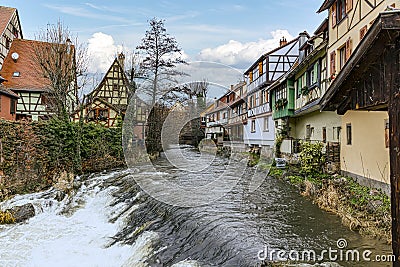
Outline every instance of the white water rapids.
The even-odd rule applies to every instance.
[[[120,214],[125,208],[123,204],[109,206],[113,199],[111,194],[116,188],[112,186],[102,188],[101,184],[114,174],[109,174],[92,178],[85,182],[74,196],[70,199],[66,198],[60,202],[53,199],[55,190],[51,189],[45,192],[19,196],[0,204],[2,209],[32,203],[35,207],[36,215],[26,222],[15,225],[0,225],[0,267],[23,266],[33,266],[37,267],[52,266],[64,267],[85,266],[109,267],[114,266],[148,266],[144,262],[154,251],[151,245],[159,238],[155,232],[145,231],[138,237],[133,245],[124,245],[116,244],[109,247],[110,239],[125,225],[123,213],[115,223],[109,223],[110,219]],[[181,262],[175,266],[194,266],[189,262]]]

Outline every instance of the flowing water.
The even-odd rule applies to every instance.
[[[277,260],[278,254],[272,250],[299,251],[314,250],[318,252],[330,248],[338,250],[337,240],[344,237],[349,245],[342,250],[357,249],[361,253],[366,250],[372,250],[371,258],[378,254],[389,255],[391,247],[380,241],[364,238],[344,227],[336,216],[322,211],[315,205],[298,194],[298,191],[282,181],[267,177],[261,186],[254,193],[248,190],[248,177],[253,170],[249,168],[244,176],[233,190],[220,199],[208,205],[191,208],[180,208],[158,202],[139,189],[135,181],[137,177],[157,175],[139,167],[106,174],[93,175],[82,180],[82,185],[76,193],[59,202],[55,200],[56,190],[52,189],[45,192],[17,197],[1,204],[2,208],[31,203],[35,206],[36,216],[23,224],[0,226],[0,266],[184,266],[260,266],[262,261],[258,257]],[[165,158],[161,158],[155,162],[158,166],[156,172],[182,183],[191,183],[204,184],[219,176],[229,163],[228,159],[215,158],[210,166],[203,172],[191,173],[169,165]],[[341,266],[390,266],[390,264],[379,264],[375,262],[339,262]],[[196,151],[185,147],[185,154],[195,160],[203,160]],[[326,257],[319,262],[330,262],[329,258]]]

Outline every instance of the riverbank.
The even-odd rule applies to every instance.
[[[300,174],[298,167],[292,165],[285,169],[279,169],[275,167],[271,167],[269,175],[277,179],[281,179],[294,186],[298,189],[300,194],[310,199],[322,209],[335,214],[341,218],[343,224],[352,230],[358,232],[362,235],[383,240],[389,244],[391,243],[391,225],[390,198],[383,192],[379,190],[370,188],[359,184],[351,178],[342,176],[337,174],[333,175],[317,174],[306,177]]]

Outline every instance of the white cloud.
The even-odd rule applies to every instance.
[[[91,38],[87,41],[89,42],[88,47],[88,52],[90,60],[89,64],[89,72],[94,73],[98,72],[102,73],[106,72],[115,58],[118,52],[122,52],[124,48],[120,45],[116,45],[112,36],[105,34],[101,32],[98,32],[93,34]]]
[[[213,61],[231,66],[235,66],[239,68],[245,68],[252,63],[263,54],[279,46],[279,41],[283,36],[289,41],[294,37],[286,30],[277,30],[272,32],[271,31],[272,39],[260,39],[259,41],[255,42],[242,43],[238,41],[231,40],[227,43],[214,48],[208,48],[204,49],[200,52],[198,56],[199,60]]]

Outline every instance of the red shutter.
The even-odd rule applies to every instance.
[[[332,24],[332,28],[336,26],[336,3],[334,3],[331,8],[331,16]]]
[[[335,74],[336,72],[336,66],[335,61],[336,57],[336,53],[334,50],[330,55],[330,74],[331,76]]]
[[[360,29],[360,40],[363,39],[367,31],[367,25],[366,25]]]
[[[346,61],[350,58],[352,51],[352,41],[350,37],[346,42]]]
[[[349,13],[350,9],[351,11],[353,7],[353,0],[346,0],[346,13]]]

